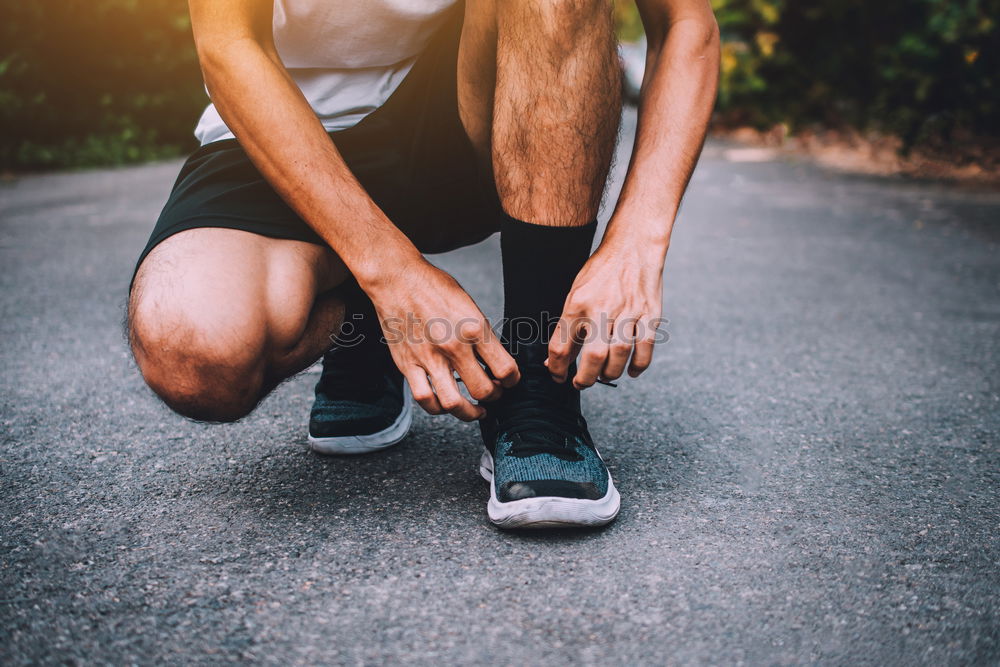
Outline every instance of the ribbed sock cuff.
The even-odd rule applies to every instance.
[[[543,342],[547,340],[560,315],[566,298],[576,276],[589,257],[597,225],[596,220],[583,226],[567,227],[554,227],[527,223],[505,215],[501,223],[501,245],[504,285],[504,316],[503,337],[508,349],[517,350],[513,343]]]

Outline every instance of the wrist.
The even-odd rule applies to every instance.
[[[643,261],[664,263],[669,246],[672,220],[650,220],[643,224],[636,224],[632,221],[627,222],[615,216],[610,222],[597,251],[639,259]]]
[[[362,260],[349,263],[349,267],[359,286],[369,295],[392,289],[399,280],[411,275],[413,267],[426,263],[423,255],[404,237],[404,242],[387,244],[374,253],[365,253]]]

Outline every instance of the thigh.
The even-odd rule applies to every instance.
[[[184,345],[193,350],[218,350],[220,354],[260,354],[269,347],[290,347],[295,345],[305,330],[317,295],[334,287],[345,279],[347,272],[337,257],[326,248],[307,242],[270,238],[242,230],[219,228],[197,228],[179,232],[164,240],[149,252],[138,267],[129,300],[130,334],[138,357],[154,351],[144,349],[144,341],[156,340],[158,348],[167,345]]]
[[[198,148],[184,163],[136,265],[136,271],[154,249],[173,236],[192,229],[221,228],[238,230],[269,238],[302,241],[322,246],[324,242],[283,200],[260,173],[236,140],[222,140]]]

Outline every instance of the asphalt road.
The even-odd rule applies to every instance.
[[[408,439],[395,450],[364,458],[325,459],[306,450],[305,426],[314,374],[292,379],[241,424],[214,427],[183,421],[160,406],[140,380],[123,343],[120,326],[129,273],[179,165],[174,162],[131,169],[22,177],[0,184],[0,416],[0,663],[210,663],[251,660],[269,663],[681,664],[997,664],[1000,651],[1000,196],[940,185],[850,176],[712,143],[694,178],[667,263],[665,309],[671,337],[641,380],[586,391],[586,412],[623,495],[623,511],[613,526],[597,532],[503,533],[487,523],[476,427],[421,415]],[[493,240],[434,260],[454,273],[490,315],[500,312],[498,243]]]

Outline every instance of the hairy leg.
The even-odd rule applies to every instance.
[[[594,220],[598,213],[617,137],[621,108],[621,76],[610,5],[606,0],[506,0],[496,3],[496,81],[492,123],[492,160],[498,193],[506,212],[515,219],[548,226],[579,226]]]
[[[575,278],[589,256],[598,212],[616,142],[621,109],[621,77],[610,5],[606,0],[467,0],[459,58],[458,81],[459,110],[466,130],[479,151],[487,154],[501,203],[509,218],[501,224],[501,246],[504,270],[505,316],[504,336],[514,350],[515,329],[520,342],[539,342],[555,322]]]
[[[146,382],[172,409],[189,418],[210,421],[232,421],[248,414],[265,395],[286,378],[308,366],[332,345],[330,335],[339,328],[344,313],[343,302],[331,290],[348,276],[346,270],[332,251],[309,243],[272,239],[239,230],[204,228],[181,232],[158,245],[143,261],[130,294],[128,324],[130,345]]]

